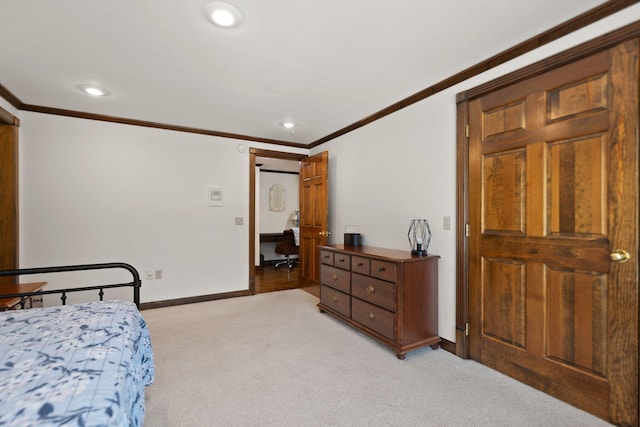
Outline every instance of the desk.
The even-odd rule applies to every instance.
[[[281,232],[279,233],[261,233],[260,236],[260,243],[275,242],[280,243],[283,239],[283,233]]]
[[[36,282],[32,283],[15,284],[0,286],[0,294],[14,294],[28,292],[36,292],[42,290],[47,283],[48,282]],[[10,297],[6,298],[0,298],[0,311],[3,311],[21,308],[20,302],[21,298],[19,297]],[[42,307],[42,295],[34,295],[25,298],[25,308],[31,308]]]

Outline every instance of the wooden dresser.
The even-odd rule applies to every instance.
[[[320,247],[321,280],[319,309],[338,318],[393,349],[398,359],[404,359],[407,352],[423,346],[430,345],[435,349],[441,340],[438,334],[438,255],[431,255],[422,257],[412,256],[410,252],[363,246],[328,245]]]

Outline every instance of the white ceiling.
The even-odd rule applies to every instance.
[[[24,104],[77,111],[304,144],[320,139],[598,5],[603,0],[393,0],[228,0],[244,13],[243,25],[230,29],[216,28],[202,14],[204,0],[2,0],[0,83]],[[77,84],[96,84],[112,91],[110,97],[92,98],[78,91]],[[277,124],[285,118],[300,122],[293,135]]]

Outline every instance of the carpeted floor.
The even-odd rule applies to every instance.
[[[142,311],[151,331],[156,366],[156,380],[146,393],[146,427],[213,426],[601,426],[609,424],[475,362],[461,359],[443,350],[421,349],[409,353],[404,361],[398,360],[393,352],[348,326],[317,310],[317,298],[301,290],[290,290],[224,300]]]

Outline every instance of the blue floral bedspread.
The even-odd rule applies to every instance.
[[[120,301],[110,301],[26,310],[0,312],[0,426],[142,426],[144,421],[144,387],[152,383],[154,376],[153,354],[148,328],[134,303]]]

